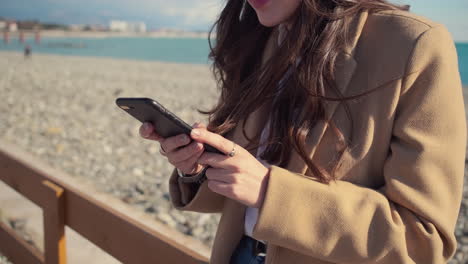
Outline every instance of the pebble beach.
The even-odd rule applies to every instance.
[[[149,214],[156,220],[164,223],[211,246],[219,219],[218,215],[182,212],[172,207],[168,192],[168,178],[173,168],[160,154],[158,144],[138,137],[139,124],[115,105],[116,97],[149,97],[157,100],[190,124],[200,121],[206,123],[206,117],[198,113],[196,109],[207,110],[216,103],[218,93],[210,69],[205,65],[166,63],[99,58],[33,54],[31,59],[26,59],[18,52],[0,52],[0,135],[0,140],[13,144],[37,157],[51,166],[61,170],[74,177],[92,183],[98,190],[108,193]],[[468,188],[465,189],[456,231],[458,250],[450,264],[468,263]],[[464,87],[465,101],[468,96],[468,87]]]
[[[31,59],[25,60],[21,54],[17,53],[0,52],[0,92],[2,99],[0,106],[0,140],[14,144],[55,168],[59,169],[74,177],[90,182],[99,190],[110,194],[153,215],[155,219],[177,229],[186,234],[193,235],[210,246],[218,220],[217,216],[183,212],[173,208],[169,201],[168,186],[168,178],[173,168],[159,152],[159,144],[141,138],[138,134],[139,123],[116,106],[115,101],[116,97],[149,97],[157,100],[189,123],[206,120],[197,111],[198,107],[206,110],[214,104],[217,98],[217,91],[208,67],[200,65],[131,61],[97,58],[72,57],[34,54]]]

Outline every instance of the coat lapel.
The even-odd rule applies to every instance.
[[[211,263],[229,263],[226,257],[231,255],[244,233],[244,221],[246,206],[232,199],[226,199],[225,202],[222,217],[219,223],[218,230],[222,230],[227,231],[221,234],[217,232],[213,249],[213,252],[217,252],[217,254],[212,256]],[[248,116],[245,126],[245,131],[249,139],[250,138],[254,138],[259,131],[261,131],[266,124],[268,113],[268,106],[265,104]],[[227,138],[233,141],[238,145],[246,148],[249,142],[242,131],[244,127],[242,121],[235,128],[233,133],[227,135]],[[257,148],[251,148],[247,150],[253,155],[256,156]]]
[[[335,78],[336,86],[342,95],[346,95],[350,83],[358,63],[354,59],[354,51],[368,16],[368,12],[362,12],[355,17],[351,23],[349,31],[350,39],[346,45],[343,52],[338,56],[336,66]],[[314,157],[317,148],[328,128],[327,122],[320,121],[311,131],[307,138],[306,149],[311,159]],[[307,165],[296,151],[293,150],[288,164],[287,169],[296,173],[305,174],[307,170]],[[334,115],[339,103],[334,101],[325,101],[325,109],[326,115],[330,120]],[[325,96],[335,98],[339,95],[331,90],[325,91]]]

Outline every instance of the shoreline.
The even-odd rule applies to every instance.
[[[197,38],[208,39],[208,32],[196,32],[174,31],[166,31],[146,32],[142,33],[134,32],[124,32],[102,31],[78,31],[56,30],[41,30],[40,33],[41,37],[52,38],[112,38],[116,37],[121,38],[132,38],[136,37],[147,38]],[[23,34],[27,38],[34,37],[35,33],[31,31],[27,31]],[[14,32],[10,32],[11,36],[15,37],[19,35],[21,31]]]
[[[122,61],[134,63],[148,63],[165,64],[177,66],[177,65],[182,66],[190,66],[197,67],[197,66],[206,68],[206,67],[210,68],[210,64],[195,63],[183,62],[179,62],[156,60],[145,59],[131,58],[122,58],[107,56],[93,56],[79,55],[67,54],[49,53],[38,51],[34,51],[34,54],[32,55],[32,59],[37,56],[40,57],[46,57],[50,56],[66,58],[75,58],[92,59],[103,60],[118,61]],[[23,51],[19,50],[0,50],[0,57],[3,53],[8,56],[13,55],[17,55],[23,58]]]

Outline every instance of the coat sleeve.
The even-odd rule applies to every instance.
[[[446,263],[456,250],[455,228],[462,195],[466,140],[466,123],[463,99],[455,48],[449,34],[443,26],[437,26],[427,30],[416,40],[407,67],[396,112],[389,152],[381,174],[373,176],[385,178],[385,184],[381,189],[375,190],[338,180],[328,184],[320,183],[312,178],[297,174],[278,167],[271,168],[265,197],[254,232],[255,238],[333,263],[376,263],[380,264],[403,263]]]
[[[224,202],[225,197],[213,192],[208,188],[207,181],[205,181],[202,185],[186,183],[179,182],[179,178],[176,168],[172,174],[169,181],[169,190],[172,204],[177,208],[181,210],[190,211],[200,212],[205,213],[218,213],[222,210]]]

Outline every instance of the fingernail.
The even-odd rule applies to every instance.
[[[195,150],[198,151],[203,149],[203,144],[199,143],[198,142],[195,146]]]
[[[200,131],[197,129],[192,129],[191,131],[191,135],[195,137],[197,137],[201,135]]]
[[[200,125],[200,123],[199,122],[195,122],[192,127],[195,128],[199,127]]]

